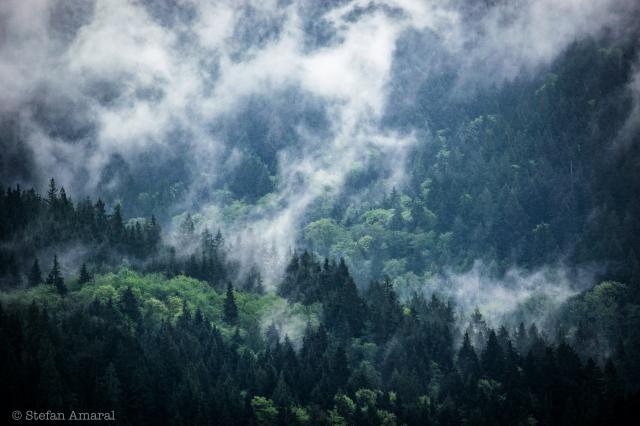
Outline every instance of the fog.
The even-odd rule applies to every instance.
[[[239,1],[7,0],[0,5],[0,124],[11,136],[2,139],[2,181],[43,186],[52,175],[73,194],[114,193],[128,185],[126,177],[131,174],[141,187],[152,185],[157,171],[184,169],[179,177],[184,190],[171,209],[173,215],[191,211],[204,226],[224,228],[233,256],[245,266],[262,265],[268,288],[276,284],[284,262],[296,245],[306,211],[319,197],[340,194],[349,172],[370,163],[385,171],[378,179],[381,191],[403,186],[406,156],[418,137],[418,129],[389,123],[393,113],[415,102],[415,89],[437,70],[452,69],[458,77],[452,96],[461,96],[477,88],[525,77],[547,66],[574,40],[606,34],[612,37],[627,35],[640,9],[636,1],[590,0],[539,0],[506,2],[405,0],[312,2],[296,1]],[[572,294],[562,274],[549,285],[539,286],[548,271],[524,275],[516,271],[506,275],[505,281],[489,287],[476,267],[465,275],[447,277],[457,290],[452,294],[463,306],[480,305],[493,317],[514,309],[540,287],[556,300]],[[259,144],[275,178],[274,192],[233,216],[219,195],[246,152],[243,137]],[[638,99],[637,78],[628,83],[632,99]],[[631,117],[627,127],[637,126]],[[252,133],[247,122],[259,130]]]

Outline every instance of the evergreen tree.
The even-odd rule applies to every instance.
[[[275,322],[272,322],[267,329],[265,334],[267,346],[271,351],[279,344],[280,340],[280,336],[277,328]]]
[[[184,220],[180,223],[180,233],[182,238],[188,241],[192,239],[195,231],[195,225],[193,221],[192,217],[190,213],[188,213]]]
[[[278,414],[278,410],[275,406],[272,400],[261,396],[254,396],[251,401],[251,406],[256,419],[257,426],[272,426],[276,424],[275,422],[277,418]]]
[[[498,380],[501,376],[501,373],[504,366],[504,353],[500,345],[495,331],[491,328],[486,345],[482,353],[482,366],[485,373],[488,377]]]
[[[33,263],[29,273],[28,279],[28,283],[30,287],[32,287],[36,286],[42,282],[42,273],[40,268],[38,259],[36,258]]]
[[[221,250],[224,248],[225,242],[224,238],[220,229],[218,229],[214,239],[214,244],[216,249]]]
[[[84,284],[92,280],[92,276],[90,275],[88,271],[85,263],[82,263],[82,264],[79,275],[79,281],[78,279],[79,284]]]
[[[97,402],[103,410],[107,408],[116,411],[120,408],[120,399],[122,394],[120,381],[118,378],[114,364],[111,361],[107,366],[103,376],[98,377],[96,385]]]
[[[94,235],[99,239],[103,238],[107,232],[108,222],[106,211],[105,203],[99,198],[94,207],[95,211],[94,224]]]
[[[123,241],[124,234],[125,230],[121,208],[120,204],[118,204],[114,207],[114,211],[109,219],[109,236],[112,243],[118,243]]]
[[[394,212],[390,221],[389,226],[390,230],[398,231],[402,229],[404,225],[404,221],[402,217],[401,207],[398,205],[395,209],[394,207]]]
[[[120,305],[123,313],[130,317],[132,320],[137,321],[141,318],[140,313],[137,297],[133,294],[132,288],[129,286],[122,294],[120,297]]]
[[[67,288],[64,282],[64,279],[61,272],[60,265],[56,254],[54,257],[52,268],[48,275],[46,282],[49,285],[53,286],[57,290],[60,295],[64,296],[67,292]]]
[[[54,178],[51,178],[49,184],[47,195],[47,202],[49,206],[51,209],[55,208],[56,202],[57,202],[58,192],[56,184]]]
[[[155,253],[161,241],[161,234],[162,232],[161,227],[158,223],[154,215],[152,215],[150,220],[147,221],[146,229],[147,233],[147,248],[149,253]]]
[[[478,359],[475,351],[471,343],[468,332],[464,334],[463,344],[458,354],[458,367],[462,376],[463,380],[467,381],[468,380],[477,377],[479,370]]]
[[[226,295],[224,303],[224,319],[227,323],[232,324],[236,322],[238,318],[238,311],[235,300],[233,285],[229,282],[227,286]]]

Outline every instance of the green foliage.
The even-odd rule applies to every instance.
[[[273,183],[267,167],[257,156],[250,153],[244,153],[236,166],[229,181],[229,189],[240,198],[244,197],[251,201],[255,201],[262,196],[270,192],[273,188]]]
[[[311,243],[319,252],[328,253],[333,245],[347,238],[344,231],[336,223],[333,219],[324,218],[307,225],[304,230],[304,238]]]
[[[80,270],[78,281],[79,284],[84,284],[90,281],[91,281],[92,277],[90,273],[88,271],[85,263],[83,263]]]
[[[490,417],[502,425],[543,421],[550,415],[583,423],[595,423],[605,414],[614,420],[635,406],[629,390],[637,388],[620,373],[633,366],[630,357],[621,355],[601,366],[591,361],[585,364],[569,344],[548,345],[532,326],[527,332],[523,323],[512,339],[508,329],[492,330],[484,322],[479,312],[471,318],[475,339],[465,334],[460,350],[453,349],[457,323],[451,306],[434,297],[427,301],[417,296],[407,305],[401,305],[390,281],[374,283],[364,295],[363,328],[357,338],[343,332],[349,328],[348,305],[330,306],[337,301],[323,298],[321,304],[333,310],[331,316],[319,315],[315,305],[290,305],[279,297],[227,289],[227,294],[202,281],[180,275],[169,279],[160,274],[143,274],[124,268],[115,273],[100,275],[62,297],[55,288],[46,284],[0,293],[0,341],[5,342],[0,353],[3,366],[0,378],[12,386],[24,383],[4,399],[10,406],[21,408],[25,400],[37,407],[78,408],[107,404],[127,423],[137,424],[144,418],[160,422],[168,416],[193,419],[196,424],[218,423],[295,424],[372,424],[377,425],[462,423]],[[582,309],[602,309],[603,319],[612,320],[627,286],[606,281],[572,303]],[[326,285],[349,284],[350,277],[345,264],[327,265]],[[296,349],[280,328],[313,316],[302,336],[296,337]],[[236,303],[238,321],[230,325],[224,309],[230,291]],[[265,342],[257,325],[261,322],[273,324]],[[316,270],[316,262],[303,254],[297,262]],[[160,401],[160,405],[131,405],[131,400]],[[39,371],[30,382],[21,382],[26,371]],[[17,353],[36,353],[37,357],[16,357]],[[614,414],[606,410],[614,404],[620,409]],[[275,318],[284,316],[288,320],[276,323]],[[629,336],[624,345],[633,344]]]
[[[298,406],[294,406],[293,408],[292,406],[292,412],[295,420],[295,424],[296,424],[300,426],[304,426],[310,424],[311,418],[308,411],[303,407]]]
[[[256,417],[257,424],[261,426],[271,426],[276,424],[276,419],[278,414],[278,410],[270,399],[260,396],[254,396],[251,401],[251,406],[253,410]]]
[[[60,295],[63,296],[67,293],[67,288],[64,282],[60,268],[57,256],[54,255],[53,265],[51,270],[48,275],[46,281],[45,281],[47,285],[53,286]]]
[[[344,256],[359,283],[378,280],[388,273],[398,283],[407,279],[406,273],[423,279],[445,270],[465,271],[479,258],[499,275],[515,264],[529,269],[564,258],[570,265],[594,262],[607,265],[606,278],[627,282],[631,280],[640,249],[633,238],[639,228],[640,204],[636,195],[640,189],[633,173],[639,152],[637,145],[612,152],[629,112],[626,85],[632,75],[635,47],[628,43],[612,45],[607,41],[586,40],[572,44],[556,63],[538,76],[478,92],[468,97],[448,96],[454,88],[455,75],[414,84],[419,87],[416,104],[396,119],[400,128],[422,129],[405,171],[409,182],[405,187],[392,190],[379,199],[372,197],[350,201],[334,197],[334,207],[323,210],[329,213],[311,215],[305,229],[304,241],[307,247],[326,257]],[[361,166],[355,166],[359,177],[347,179],[346,192],[356,194],[365,190],[379,193],[377,176],[364,174]]]
[[[233,324],[237,321],[238,317],[238,309],[236,305],[233,286],[230,282],[227,287],[223,310],[224,316],[224,320],[229,324]]]
[[[359,163],[347,177],[343,194],[327,188],[305,213],[301,243],[310,250],[294,254],[276,294],[264,294],[258,266],[239,273],[221,231],[196,233],[203,223],[202,216],[177,215],[179,250],[162,243],[160,226],[154,217],[126,219],[132,211],[168,211],[187,189],[173,178],[162,190],[122,195],[123,200],[137,199],[136,209],[117,202],[110,211],[102,200],[73,202],[52,178],[45,196],[18,187],[0,190],[0,280],[6,291],[0,292],[0,377],[4,410],[114,409],[124,424],[332,424],[336,425],[555,424],[620,424],[637,408],[640,377],[640,248],[637,241],[640,213],[637,172],[638,143],[612,153],[628,116],[627,86],[638,49],[591,40],[572,44],[562,57],[539,75],[462,96],[452,96],[457,76],[447,74],[415,83],[418,101],[398,118],[388,110],[387,125],[402,132],[409,125],[418,140],[407,157],[405,186],[383,193],[379,180],[394,172]],[[437,297],[423,298],[431,278],[446,270],[465,271],[479,258],[499,274],[514,265],[532,268],[560,259],[572,266],[595,261],[602,266],[603,282],[573,298],[543,326],[525,320],[549,309],[551,299],[533,294],[522,307],[518,329],[492,329],[477,310],[468,320],[455,316],[455,307]],[[276,187],[274,146],[291,142],[260,139],[260,131],[239,131],[246,152],[228,165],[230,176],[225,187],[206,194],[218,205],[208,215],[239,226],[250,219],[255,207],[268,213],[282,201],[271,192]],[[56,255],[44,284],[37,256],[77,245],[86,247],[87,256],[74,265],[61,265]],[[63,275],[66,270],[80,271],[77,281]],[[372,165],[382,153],[372,152]]]

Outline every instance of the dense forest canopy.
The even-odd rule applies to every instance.
[[[640,400],[640,6],[633,0],[292,1],[90,0],[7,0],[0,9],[0,417],[31,413],[112,412],[120,424],[302,425],[623,424]]]

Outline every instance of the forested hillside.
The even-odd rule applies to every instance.
[[[8,424],[30,423],[38,413],[113,413],[116,424],[227,425],[631,425],[640,396],[640,6],[632,0],[288,1],[264,2],[140,0],[8,0],[0,4],[0,416]]]
[[[412,280],[415,276],[451,267],[464,271],[480,258],[498,273],[515,264],[531,268],[564,259],[568,264],[599,262],[615,278],[629,281],[638,260],[640,223],[638,145],[616,147],[619,130],[627,119],[631,101],[626,89],[637,53],[635,43],[613,44],[603,41],[588,40],[574,43],[549,69],[532,80],[514,81],[497,90],[484,90],[470,99],[448,99],[456,74],[435,76],[433,81],[426,81],[416,94],[417,102],[410,108],[389,112],[388,120],[394,126],[421,129],[420,138],[410,154],[407,166],[407,185],[366,203],[349,201],[347,194],[336,201],[329,216],[321,209],[311,212],[304,230],[304,241],[323,255],[345,256],[370,278],[377,278],[386,273]],[[354,195],[367,187],[376,170],[372,168],[351,173],[346,193]],[[430,103],[434,97],[445,96],[444,102]]]

